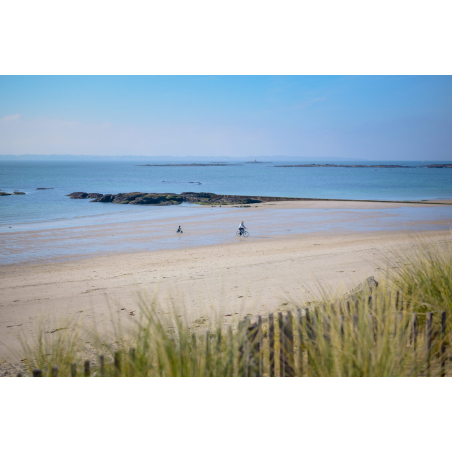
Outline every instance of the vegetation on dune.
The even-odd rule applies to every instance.
[[[411,261],[406,260],[375,287],[366,283],[360,289],[341,298],[324,296],[321,301],[312,302],[297,310],[271,314],[262,318],[249,316],[238,323],[225,326],[220,320],[209,325],[204,318],[191,325],[184,320],[186,315],[160,315],[155,301],[143,302],[141,313],[132,331],[125,335],[118,323],[114,337],[84,332],[72,324],[51,335],[40,330],[37,343],[30,346],[24,343],[24,352],[30,373],[35,369],[41,369],[43,376],[71,376],[225,376],[429,376],[452,375],[452,366],[448,354],[451,341],[452,299],[452,256],[449,249],[433,249],[421,245],[419,254]],[[80,344],[89,342],[88,347],[80,348]]]

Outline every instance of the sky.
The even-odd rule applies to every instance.
[[[0,76],[0,155],[34,154],[182,156],[278,156],[367,159],[374,160],[452,160],[452,76]]]

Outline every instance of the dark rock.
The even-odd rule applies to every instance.
[[[143,196],[147,195],[147,193],[139,192],[134,192],[130,193],[120,193],[116,195],[115,196],[114,201],[115,203],[126,204],[131,203],[138,198],[142,198]]]
[[[102,197],[103,195],[99,193],[88,193],[88,194],[87,198],[94,199],[98,199]]]
[[[38,188],[35,190],[49,190],[54,188]]]
[[[25,192],[15,191],[12,193],[15,195],[23,195],[27,194]]]
[[[88,197],[88,193],[84,192],[74,192],[68,195],[66,196],[68,196],[72,199],[84,199]]]
[[[151,204],[166,205],[179,204],[183,202],[183,198],[181,195],[164,193],[165,194],[157,194],[152,193],[148,194],[142,194],[145,195],[136,198],[129,204]]]
[[[12,194],[10,193],[4,192],[0,192],[0,196],[8,196]]]
[[[106,194],[101,197],[96,199],[95,201],[98,202],[102,202],[106,203],[113,202],[115,198],[115,195],[110,194]]]

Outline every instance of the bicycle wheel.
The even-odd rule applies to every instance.
[[[250,234],[246,231],[244,231],[243,234],[244,237],[248,237],[249,235]]]
[[[241,235],[239,230],[238,232],[237,230],[236,235],[237,236],[239,237]]]

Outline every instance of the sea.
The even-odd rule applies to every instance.
[[[291,165],[322,162],[290,161],[253,163],[229,162],[227,166],[139,166],[149,164],[178,164],[174,160],[166,162],[143,159],[143,161],[75,160],[62,161],[18,160],[0,160],[0,192],[22,191],[25,195],[0,196],[0,263],[13,263],[69,254],[71,247],[67,243],[58,254],[58,243],[54,243],[52,252],[20,238],[9,239],[11,233],[28,232],[51,234],[66,228],[76,228],[80,231],[87,226],[101,227],[117,223],[159,220],[170,225],[183,221],[184,217],[199,218],[200,224],[209,222],[209,215],[219,216],[219,210],[190,205],[166,206],[123,205],[110,203],[94,203],[89,200],[73,200],[66,195],[77,191],[115,194],[134,191],[163,193],[210,192],[221,194],[275,196],[332,199],[402,201],[452,199],[452,168],[439,169],[420,167],[434,162],[334,161],[326,163],[337,164],[380,165],[384,164],[410,166],[410,168],[324,168],[277,167],[277,165]],[[399,219],[388,213],[395,226],[417,221],[416,217],[444,222],[442,227],[450,227],[452,216],[452,205],[435,208],[399,208]],[[79,255],[102,251],[102,244],[95,245],[81,241],[76,248]],[[318,228],[322,221],[309,229],[309,219],[306,210],[298,232],[306,232]],[[192,244],[218,243],[218,237],[210,239],[205,236]],[[354,209],[349,209],[340,215],[346,215],[353,228]],[[107,246],[117,251],[127,251],[130,247],[121,249],[121,244],[116,242]],[[275,230],[279,220],[275,217]]]

